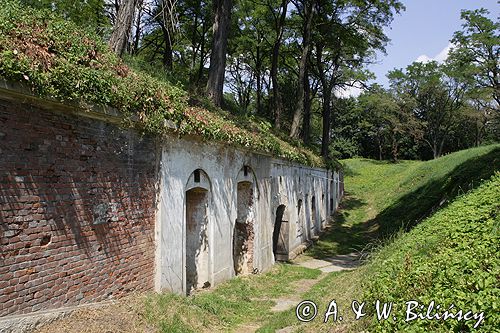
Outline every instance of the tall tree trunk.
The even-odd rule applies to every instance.
[[[256,71],[255,69],[256,75],[256,93],[257,99],[256,104],[257,114],[262,116],[262,63],[260,46],[257,46],[256,53]]]
[[[300,58],[297,97],[298,99],[291,126],[290,137],[297,139],[299,136],[299,131],[301,127],[304,116],[305,92],[305,87],[306,83],[309,79],[307,75],[308,60],[310,51],[310,43],[313,9],[311,0],[303,0],[304,12],[303,35],[301,60]]]
[[[208,29],[207,28],[207,21],[203,20],[202,28],[202,32],[200,50],[200,59],[199,64],[197,81],[198,83],[202,80],[203,76],[204,62],[205,54],[204,49],[205,51],[205,36]]]
[[[135,22],[135,34],[133,43],[132,52],[134,54],[136,54],[139,48],[139,44],[141,37],[141,24],[143,12],[143,0],[138,0],[137,7],[138,7],[138,11],[137,16]]]
[[[121,56],[126,46],[128,40],[130,36],[130,32],[132,24],[134,17],[135,10],[138,0],[124,0],[119,9],[114,27],[109,42],[110,47],[117,55]]]
[[[162,29],[165,47],[163,54],[163,64],[166,70],[172,71],[173,67],[173,57],[172,42],[170,30],[164,25],[162,25]]]
[[[276,38],[274,42],[271,63],[271,69],[270,73],[271,77],[273,92],[275,127],[279,129],[281,126],[281,118],[283,110],[283,105],[281,97],[279,90],[278,79],[278,69],[279,51],[281,44],[286,16],[288,1],[290,0],[282,0],[280,12],[280,16],[277,22],[275,27],[276,31]]]
[[[302,134],[303,141],[306,145],[310,143],[311,129],[311,99],[310,94],[311,96],[310,85],[309,80],[307,79],[304,83],[304,115],[302,127],[303,127]],[[308,78],[308,73],[306,71],[306,73],[305,77]]]
[[[322,124],[323,128],[322,133],[322,137],[321,156],[328,158],[329,154],[330,135],[331,129],[331,100],[332,90],[328,88],[323,93],[322,119]]]
[[[214,12],[213,37],[213,43],[210,61],[210,65],[206,90],[207,94],[214,104],[218,106],[222,105],[224,79],[226,62],[227,45],[230,23],[230,19],[232,4],[232,0],[214,0]]]

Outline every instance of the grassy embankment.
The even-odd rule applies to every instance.
[[[263,326],[259,332],[272,332],[276,329],[296,324],[296,332],[330,332],[334,326],[339,331],[446,331],[466,331],[475,324],[474,320],[466,322],[449,320],[444,324],[438,321],[413,321],[405,324],[401,310],[405,302],[414,299],[426,304],[433,300],[444,308],[454,303],[456,308],[475,311],[485,311],[485,322],[480,327],[480,331],[491,332],[500,326],[499,304],[500,294],[500,220],[500,175],[500,146],[496,145],[462,151],[428,162],[406,161],[396,164],[363,159],[346,160],[346,195],[343,206],[331,228],[307,254],[311,257],[324,258],[340,253],[365,250],[370,257],[366,264],[356,270],[329,274],[301,298],[316,301],[319,311],[318,318],[304,325],[298,325],[294,309],[273,315]],[[386,302],[395,302],[399,322],[373,320],[373,302],[377,299]],[[336,299],[344,322],[324,324],[321,317],[332,299]],[[355,322],[350,308],[352,300],[367,301],[368,316]]]

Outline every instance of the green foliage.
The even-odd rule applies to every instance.
[[[293,146],[268,131],[250,130],[237,126],[235,121],[230,119],[221,112],[210,112],[204,109],[188,106],[188,97],[186,92],[167,82],[160,76],[154,77],[140,70],[133,71],[111,52],[105,43],[91,31],[78,27],[74,23],[65,20],[46,10],[36,10],[22,5],[14,0],[7,0],[0,9],[0,76],[11,81],[22,82],[30,87],[37,95],[83,106],[87,103],[110,106],[122,112],[124,116],[124,124],[137,127],[145,133],[161,136],[172,130],[180,134],[197,134],[208,140],[215,140],[261,152],[268,153],[297,162],[314,166],[324,165],[322,160],[305,149]],[[172,126],[165,126],[168,121]]]
[[[482,93],[496,100],[498,113],[498,103],[500,103],[500,83],[498,79],[498,74],[500,71],[500,65],[498,61],[500,57],[500,23],[489,17],[489,12],[484,9],[479,9],[475,10],[462,10],[461,17],[464,22],[462,26],[462,30],[455,32],[452,39],[454,46],[450,53],[448,61],[456,69],[456,75],[467,81],[473,81],[474,83],[472,94],[475,95]]]
[[[105,0],[88,0],[84,1],[64,0],[20,0],[21,3],[25,4],[37,9],[49,10],[63,17],[68,20],[70,20],[82,27],[90,28],[101,35],[110,29],[110,23],[105,14]]]
[[[405,313],[404,301],[415,300],[426,305],[433,301],[441,305],[442,312],[454,303],[456,312],[460,309],[478,312],[484,311],[485,320],[478,330],[484,332],[498,331],[500,320],[498,313],[500,306],[500,284],[498,278],[500,271],[500,239],[498,215],[499,211],[498,200],[500,196],[500,173],[497,172],[490,180],[469,194],[465,195],[423,222],[409,233],[397,239],[378,253],[371,265],[365,285],[365,300],[373,303],[376,299],[396,302],[395,315],[401,319],[397,321],[387,320],[381,321],[373,320],[371,328],[376,331],[398,331],[403,330],[409,332],[449,331],[473,331],[474,320],[468,321],[449,320],[445,321],[416,320],[404,323]]]

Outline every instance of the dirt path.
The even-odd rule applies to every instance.
[[[359,255],[355,253],[344,255],[338,255],[330,258],[320,259],[310,259],[298,262],[296,263],[300,266],[313,269],[319,269],[322,273],[315,279],[305,279],[294,282],[295,294],[291,296],[287,296],[273,299],[265,299],[275,302],[275,306],[271,308],[271,312],[280,312],[288,310],[295,307],[303,300],[302,295],[310,290],[315,285],[321,281],[328,273],[354,269],[360,264]],[[255,323],[246,323],[241,325],[235,329],[234,333],[254,333],[261,327],[261,323],[253,322]],[[279,330],[278,333],[288,333],[293,331],[294,327],[290,326]]]

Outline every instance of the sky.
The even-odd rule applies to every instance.
[[[475,9],[483,7],[490,11],[490,18],[498,20],[500,13],[500,4],[495,0],[403,0],[406,10],[400,14],[395,16],[390,28],[386,29],[386,33],[391,40],[386,49],[387,55],[379,54],[377,58],[377,63],[369,66],[370,70],[376,74],[377,78],[376,82],[388,87],[388,81],[385,76],[388,71],[394,68],[403,68],[416,60],[428,60],[432,59],[441,61],[445,60],[450,45],[449,41],[455,31],[460,30],[463,22],[460,18],[460,9]]]
[[[423,61],[435,60],[444,61],[447,56],[447,52],[451,46],[450,41],[454,32],[460,30],[463,22],[460,18],[461,9],[472,9],[485,8],[489,10],[491,19],[499,20],[500,14],[500,4],[495,0],[401,0],[407,9],[401,13],[396,15],[390,27],[385,29],[386,34],[391,40],[386,47],[386,55],[379,53],[375,64],[371,65],[367,68],[376,75],[377,79],[368,83],[376,82],[388,88],[387,72],[395,68],[404,68],[416,60]],[[343,97],[360,95],[361,89],[354,87],[341,91],[337,91],[336,94]]]

